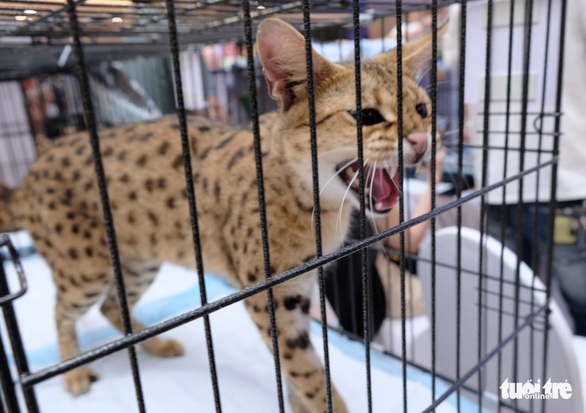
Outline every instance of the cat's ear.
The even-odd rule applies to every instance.
[[[270,95],[279,102],[281,108],[286,111],[296,99],[294,89],[298,86],[307,82],[306,56],[305,39],[297,30],[287,23],[277,18],[267,18],[260,23],[257,35],[257,46],[263,70],[269,89]],[[335,65],[324,58],[312,49],[313,76],[316,86],[333,71]]]
[[[402,49],[403,70],[406,75],[413,76],[431,60],[432,46],[432,32],[403,44]],[[371,59],[382,64],[396,66],[397,62],[397,54],[396,48],[375,57]],[[447,30],[448,25],[447,20],[439,26],[437,31],[438,41],[438,46],[441,37]]]

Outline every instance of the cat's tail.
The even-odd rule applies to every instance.
[[[16,220],[12,211],[12,203],[14,196],[14,191],[10,189],[1,183],[0,184],[0,232],[8,232],[18,229]]]

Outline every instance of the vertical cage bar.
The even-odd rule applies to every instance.
[[[7,301],[1,306],[7,331],[11,345],[13,356],[18,373],[21,377],[29,373],[29,368],[15,312],[11,301]],[[28,411],[28,413],[35,413],[39,411],[38,403],[34,389],[23,387],[23,394]],[[4,268],[4,260],[0,254],[0,297],[4,296],[9,294],[9,289]],[[16,253],[12,259],[17,259]]]
[[[6,412],[5,407],[9,413],[19,413],[20,409],[18,403],[14,384],[11,373],[10,368],[5,350],[4,343],[0,334],[0,388],[1,386],[0,395],[0,412]]]
[[[367,400],[367,412],[372,413],[372,395],[371,372],[370,349],[370,321],[369,308],[368,304],[369,300],[370,286],[367,271],[367,256],[366,249],[362,249],[360,253],[361,259],[362,290],[363,306],[363,322],[365,354],[365,364]],[[360,4],[359,0],[353,0],[353,28],[354,50],[354,62],[356,89],[356,113],[361,114],[362,108],[361,59],[360,53],[361,47]],[[363,147],[363,123],[360,115],[357,117],[357,150],[358,160],[359,182],[360,222],[360,240],[366,238],[366,231],[365,184],[364,167],[365,165]]]
[[[254,137],[254,148],[257,178],[257,183],[261,229],[265,276],[266,280],[272,277],[271,270],[270,256],[264,187],[264,176],[262,160],[262,153],[259,120],[253,45],[252,22],[250,11],[250,0],[243,0],[244,26],[247,54],[247,64],[250,98],[251,96],[251,111],[252,129]],[[277,334],[275,308],[273,289],[267,289],[270,325],[270,333],[273,350],[273,355],[275,366],[275,372],[278,396],[279,412],[284,413],[284,403],[278,339]]]
[[[169,33],[177,104],[177,113],[179,120],[184,170],[185,174],[187,199],[189,206],[190,220],[200,295],[201,305],[207,304],[207,295],[205,285],[205,271],[203,261],[195,190],[190,149],[189,144],[181,74],[179,58],[179,45],[178,41],[175,8],[173,0],[166,0]],[[217,413],[222,412],[214,349],[209,315],[203,316],[206,344],[215,408]]]
[[[539,198],[539,191],[541,180],[541,169],[536,170],[535,194],[533,220],[533,244],[531,261],[531,265],[534,275],[532,279],[531,290],[530,311],[535,312],[535,284],[540,265],[540,258],[539,249],[543,243],[542,234],[540,223],[541,213]],[[543,76],[541,101],[539,118],[540,122],[538,134],[538,142],[537,165],[541,165],[543,144],[543,127],[545,116],[545,107],[548,73],[548,66],[550,41],[552,1],[548,0],[544,56],[542,76]],[[530,331],[530,346],[529,359],[533,361],[536,357],[535,350],[535,330],[533,322]],[[548,310],[544,318],[544,333],[542,350],[547,358],[545,342],[548,329],[547,320]],[[533,363],[530,364],[530,377],[536,377]],[[534,411],[534,400],[530,398],[530,411]],[[556,218],[552,215],[547,215],[551,222]],[[543,368],[543,374],[545,377],[545,362]],[[552,194],[552,199],[555,199],[555,194]]]
[[[432,109],[431,130],[431,143],[432,155],[430,168],[431,180],[431,202],[430,206],[432,211],[436,208],[436,184],[437,164],[436,160],[437,152],[437,142],[436,135],[438,134],[437,127],[437,71],[438,49],[438,38],[437,34],[438,24],[438,7],[437,0],[432,0],[431,8],[432,20],[432,43],[431,94]],[[436,397],[436,304],[436,218],[432,217],[430,221],[431,243],[431,344],[431,364],[432,386],[432,404]]]
[[[316,243],[316,258],[323,256],[322,245],[321,215],[320,196],[319,171],[317,147],[316,115],[315,104],[315,92],[313,70],[313,61],[311,39],[311,26],[309,0],[303,0],[303,16],[305,36],[306,66],[308,95],[309,119],[313,188],[314,208],[314,219]],[[324,355],[324,372],[326,388],[326,407],[328,413],[332,412],[331,384],[327,320],[325,290],[324,269],[322,265],[318,269],[320,312],[322,324],[322,331]]]
[[[0,412],[5,412],[4,407],[11,413],[19,413],[20,411],[19,405],[17,400],[15,388],[10,368],[5,349],[5,345],[2,339],[2,335],[0,333],[0,388],[1,386],[0,395]],[[2,259],[0,256],[0,277],[4,278],[4,273]],[[0,297],[3,295],[1,292]]]
[[[550,187],[550,198],[548,207],[549,217],[554,218],[556,207],[558,162],[561,125],[562,94],[563,84],[563,73],[565,61],[565,30],[567,15],[567,0],[561,0],[560,24],[558,66],[557,77],[555,110],[556,114],[554,128],[553,157],[554,161],[552,168]],[[554,244],[554,220],[550,219],[548,227],[546,279],[546,295],[548,299],[551,298],[553,274]],[[549,332],[550,328],[549,323],[550,308],[548,307],[545,312],[544,329],[543,362],[543,369],[542,382],[545,382],[545,378],[547,373],[547,359],[549,339]],[[546,410],[545,399],[542,402],[542,413]]]
[[[69,24],[72,35],[73,50],[76,58],[76,70],[80,87],[90,142],[94,159],[95,174],[97,180],[107,238],[117,292],[118,299],[125,335],[132,335],[132,329],[124,282],[113,217],[111,209],[106,179],[101,154],[94,107],[92,101],[88,75],[80,35],[81,30],[77,18],[76,5],[74,0],[67,0],[67,11],[69,18]],[[129,346],[128,350],[138,408],[141,413],[146,412],[135,346]]]
[[[404,223],[404,201],[405,203],[403,188],[404,179],[403,146],[403,124],[404,120],[403,115],[403,91],[402,38],[402,0],[397,0],[396,5],[396,19],[397,35],[396,39],[397,45],[396,51],[397,61],[397,125],[398,149],[399,193],[401,194],[399,198],[399,223]],[[400,245],[400,284],[401,328],[401,347],[402,369],[403,411],[407,413],[408,408],[407,389],[407,359],[406,330],[406,297],[405,274],[405,234],[402,230],[399,241]]]
[[[460,54],[458,111],[459,115],[458,146],[458,167],[456,191],[456,196],[459,200],[462,196],[463,170],[463,155],[464,127],[465,123],[464,114],[465,92],[466,44],[467,14],[467,0],[461,0],[460,37]],[[456,311],[456,379],[460,379],[461,336],[461,282],[462,270],[461,266],[462,256],[462,241],[461,237],[462,221],[462,209],[460,205],[457,208],[457,245],[456,258],[457,262]],[[457,391],[457,408],[459,412],[461,408],[460,388]]]
[[[523,68],[521,114],[519,158],[519,173],[525,170],[525,164],[526,143],[529,91],[529,69],[531,52],[533,0],[528,0],[525,5]],[[524,207],[525,205],[523,197],[524,187],[524,177],[519,178],[518,193],[518,201],[516,205],[516,221],[520,226],[517,237],[517,254],[518,258],[515,273],[515,280],[514,327],[517,328],[519,324],[520,308],[520,269],[524,254],[524,235],[525,230],[523,224]],[[518,382],[519,364],[519,341],[517,336],[513,344],[513,382]],[[519,406],[516,398],[514,402],[515,407]]]
[[[506,106],[505,109],[505,138],[504,149],[503,172],[503,180],[507,179],[507,170],[509,150],[510,114],[512,87],[512,60],[513,54],[514,24],[515,2],[511,0],[509,11],[508,55],[507,66]],[[499,215],[500,219],[500,240],[501,244],[499,270],[499,288],[498,337],[498,342],[501,342],[503,337],[503,319],[504,289],[504,254],[506,239],[506,224],[509,214],[509,210],[506,201],[506,185],[502,185],[502,204]],[[502,376],[502,351],[497,354],[497,389],[500,385],[500,381]],[[501,412],[502,406],[500,400],[496,411]]]
[[[481,187],[484,188],[487,184],[488,162],[489,131],[490,125],[491,82],[492,54],[493,3],[493,0],[488,0],[487,7],[487,17],[486,38],[485,69],[483,130]],[[478,327],[477,331],[478,337],[477,358],[481,361],[483,353],[483,312],[484,308],[483,301],[485,290],[484,267],[485,235],[486,195],[482,195],[480,205],[480,216],[479,220],[480,226],[479,259],[478,272],[478,312],[477,319]],[[484,369],[480,369],[478,373],[478,388],[477,401],[480,411],[482,410],[483,392],[483,373]]]
[[[547,79],[548,79],[549,41],[551,29],[551,22],[552,0],[548,0],[546,25],[544,59],[542,73],[543,80],[541,89],[542,93],[541,98],[539,114],[538,146],[537,157],[537,165],[541,164],[542,153],[543,149],[543,125],[546,114],[545,110]],[[540,185],[541,169],[536,171],[535,195],[535,199],[533,204],[536,211],[539,203],[539,189]],[[537,274],[539,262],[539,255],[537,248],[532,248],[532,253],[530,266]],[[534,246],[538,246],[539,235],[539,231],[534,231],[532,242]],[[533,229],[538,228],[539,222],[538,218],[539,214],[534,212],[533,221]]]

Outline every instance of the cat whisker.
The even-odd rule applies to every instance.
[[[352,151],[348,148],[338,148],[319,154],[318,155],[318,160],[320,160],[326,157],[340,153]],[[296,185],[299,186],[304,177],[305,177],[307,173],[311,172],[312,166],[312,162],[313,161],[309,160],[308,161],[303,163],[306,165],[304,169],[300,175],[298,181]]]
[[[422,73],[416,80],[417,84],[419,84],[422,79],[430,72],[432,68],[430,67]]]
[[[322,193],[330,182],[336,177],[341,174],[344,170],[346,168],[358,160],[355,158],[351,160],[338,169],[338,170],[326,183],[322,188],[320,192],[320,196]]]
[[[444,136],[456,135],[455,134],[459,133],[460,129],[458,128],[453,128],[455,129],[448,130],[441,133],[443,139]]]
[[[451,173],[449,174],[445,174],[444,176],[448,175],[447,176],[449,180],[449,183],[453,184],[454,189],[457,188],[457,180],[458,174],[456,173]],[[467,190],[473,188],[469,184],[468,180],[464,179],[462,179],[462,183],[463,185],[461,189],[463,190]]]
[[[370,184],[370,203],[371,211],[374,211],[373,198],[372,193],[373,195],[373,188],[374,184],[375,174],[377,164],[376,160],[373,168],[372,171],[372,176]],[[371,220],[376,234],[378,234],[379,233],[374,216],[371,216]],[[382,176],[381,179],[382,181]]]
[[[455,144],[443,145],[442,146],[446,151],[453,154],[458,155],[458,150],[457,152],[458,146],[458,145],[456,142]],[[465,148],[465,145],[464,146]]]
[[[435,84],[439,86],[440,85],[449,83],[449,81],[445,80],[443,81],[439,81]],[[430,84],[421,88],[427,91],[429,91],[432,87],[432,85]]]
[[[390,161],[389,160],[385,160],[383,165],[384,167],[387,171],[390,177],[391,176],[392,178],[393,174],[393,168]]]
[[[340,238],[341,242],[345,241],[344,240],[343,238],[342,217],[342,212],[346,197],[354,182],[358,176],[359,174],[359,170],[357,170],[348,185],[341,202],[337,217],[336,230],[336,234],[337,236],[339,230]],[[368,159],[364,160],[364,165],[366,165],[368,161]]]
[[[342,222],[342,211],[345,201],[346,197],[356,178],[358,177],[359,171],[356,171],[345,192],[338,211],[336,226],[336,236],[337,236],[339,232],[341,242],[343,243],[343,238],[342,233],[343,235]]]
[[[343,172],[345,168],[349,166],[353,163],[356,162],[357,158],[355,158],[344,165],[335,173],[330,178],[322,188],[320,191],[319,195],[321,196],[321,195],[329,183]],[[311,220],[310,224],[312,229],[313,227],[314,229],[315,207],[312,211]]]
[[[456,156],[456,162],[458,158],[458,151],[451,148],[452,145],[442,145],[442,149],[446,151],[446,155],[448,154],[452,154]],[[457,183],[456,180],[457,175],[457,170],[456,173],[454,173],[443,175],[445,176],[447,175],[450,183],[454,185],[455,188]],[[467,190],[472,188],[468,181],[464,179],[463,182],[463,190]],[[428,167],[430,167],[431,163],[431,161],[428,162]],[[446,161],[444,159],[444,165]]]
[[[398,191],[401,197],[402,195],[403,197],[403,192],[401,189],[394,180],[391,171],[392,168],[391,167],[388,163],[389,162],[385,162],[385,170],[391,179],[391,182],[394,184]]]
[[[392,181],[395,186],[397,189],[401,197],[405,196],[404,195],[402,190],[397,183],[394,182],[394,180]]]
[[[380,244],[381,251],[388,262],[390,265],[393,261],[391,260],[387,251],[387,247],[385,244],[385,239],[378,241],[379,246]],[[376,222],[376,220],[373,216],[372,220],[374,233],[379,235],[380,231]],[[391,177],[391,173],[390,170],[392,169],[388,161],[384,161],[384,168]],[[382,181],[382,174],[380,178]]]

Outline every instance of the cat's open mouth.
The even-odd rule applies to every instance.
[[[399,196],[398,183],[397,185],[398,171],[393,178],[387,169],[379,168],[374,168],[369,165],[364,165],[365,187],[365,195],[366,207],[373,212],[384,214],[390,211],[397,202]],[[359,200],[358,160],[350,165],[346,162],[341,163],[337,168],[339,176],[356,196]]]

